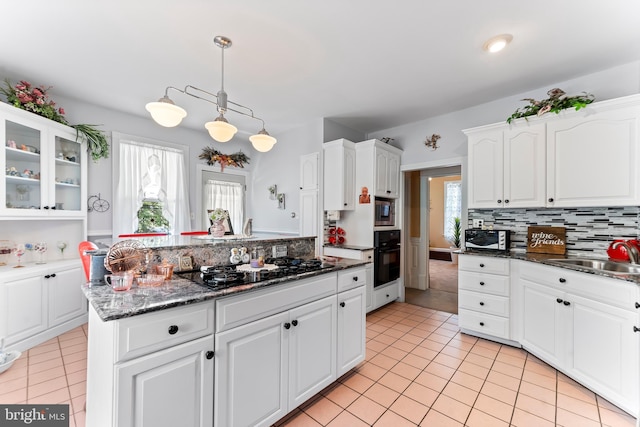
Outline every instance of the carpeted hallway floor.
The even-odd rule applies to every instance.
[[[458,284],[457,280],[458,274],[457,269],[458,265],[448,261],[429,259],[429,278],[430,288],[426,290],[421,290],[405,287],[405,302],[423,307],[455,314],[458,312],[458,295],[457,290]]]

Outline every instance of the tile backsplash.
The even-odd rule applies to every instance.
[[[640,207],[631,207],[556,208],[516,209],[468,209],[468,228],[471,228],[473,219],[483,219],[485,227],[511,230],[511,250],[526,251],[527,227],[536,225],[566,227],[566,234],[567,254],[578,255],[588,253],[606,256],[605,252],[612,240],[620,238],[625,239],[635,239],[640,237],[639,228]]]

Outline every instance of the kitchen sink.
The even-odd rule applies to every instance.
[[[616,274],[640,274],[640,265],[597,259],[550,259],[549,262],[562,265],[579,267]]]

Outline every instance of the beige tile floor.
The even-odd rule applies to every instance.
[[[527,426],[547,426],[586,427],[592,426],[635,427],[635,419],[526,352],[522,350],[461,334],[457,326],[457,315],[404,303],[394,303],[367,315],[367,359],[354,370],[313,398],[277,425],[286,426],[429,426],[433,427],[464,426],[474,427]],[[87,325],[84,325],[27,351],[9,370],[0,375],[0,403],[68,403],[72,414],[70,426],[85,427],[85,411]]]

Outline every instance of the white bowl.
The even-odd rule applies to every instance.
[[[6,357],[5,362],[1,364],[0,365],[0,373],[4,372],[5,371],[10,368],[14,361],[20,357],[22,352],[16,351],[5,352]]]

